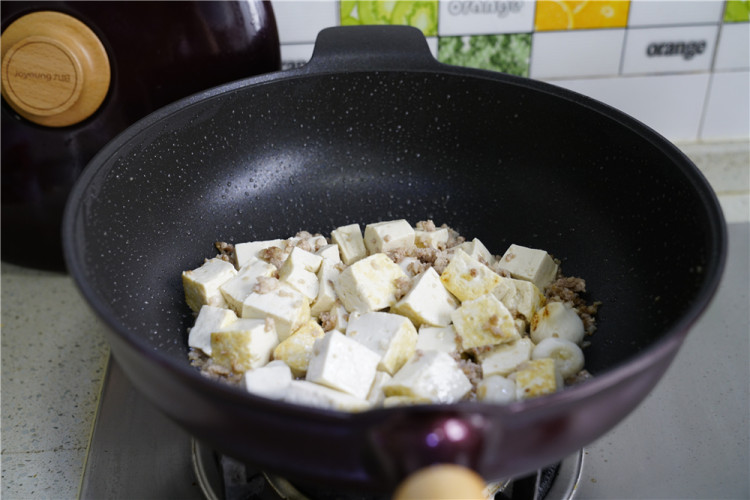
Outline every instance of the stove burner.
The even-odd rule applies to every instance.
[[[360,494],[348,494],[342,495],[335,492],[307,489],[303,491],[282,477],[272,475],[220,454],[192,439],[192,464],[200,487],[207,500],[342,500],[386,500],[388,496]],[[583,463],[583,449],[555,464],[526,476],[488,484],[485,490],[487,500],[570,500],[574,498],[581,475]]]

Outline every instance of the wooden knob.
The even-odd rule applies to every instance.
[[[485,500],[485,482],[476,472],[461,466],[450,464],[438,464],[421,469],[411,474],[399,485],[394,494],[393,500],[435,500],[448,499]]]
[[[63,13],[48,11],[38,11],[19,18],[6,28],[2,35],[2,95],[13,109],[23,117],[37,124],[53,127],[60,127],[75,124],[89,117],[100,107],[108,92],[111,74],[109,61],[105,48],[95,33],[79,20]]]

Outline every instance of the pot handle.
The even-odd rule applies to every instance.
[[[463,499],[470,500],[485,500],[485,482],[477,473],[465,467],[453,464],[436,464],[417,471],[408,476],[396,489],[393,496],[393,500],[414,500],[418,499],[447,500]]]
[[[386,25],[366,25],[362,26],[342,26],[326,28],[319,32],[311,59],[303,68],[310,72],[351,71],[406,70],[435,69],[441,65],[432,55],[424,35],[419,29],[408,26]]]

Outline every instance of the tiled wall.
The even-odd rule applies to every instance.
[[[435,57],[445,63],[500,71],[546,81],[590,96],[612,105],[641,120],[673,141],[747,139],[750,135],[750,0],[607,0],[585,1],[542,0],[500,1],[482,0],[372,1],[339,0],[273,0],[282,46],[282,61],[287,68],[309,61],[317,32],[328,26],[363,24],[409,24],[422,30]]]

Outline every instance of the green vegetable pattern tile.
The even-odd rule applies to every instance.
[[[728,0],[726,6],[724,18],[724,22],[746,22],[750,21],[750,0]]]
[[[531,47],[531,34],[525,33],[521,34],[487,35],[468,36],[440,37],[438,44],[438,60],[446,64],[498,71],[519,76],[528,76]]]
[[[438,0],[408,1],[358,0],[341,0],[340,7],[341,25],[380,24],[408,25],[420,29],[425,36],[436,36],[438,24]]]

